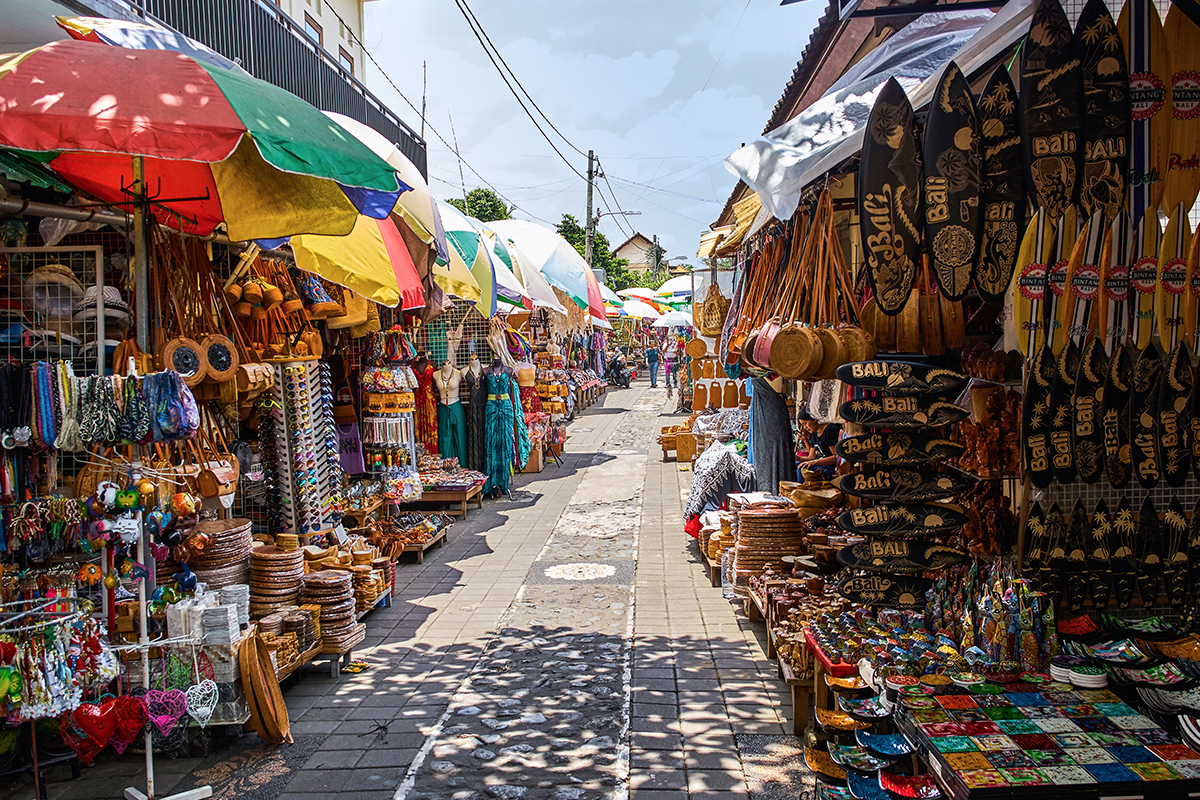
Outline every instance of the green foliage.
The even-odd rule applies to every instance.
[[[488,188],[475,188],[468,193],[465,201],[461,198],[448,198],[447,203],[457,208],[465,214],[486,223],[491,221],[509,219],[511,215],[511,210],[498,195]]]
[[[608,286],[615,291],[636,287],[657,288],[669,277],[665,272],[656,277],[647,272],[628,269],[629,260],[615,257],[606,236],[601,231],[596,231],[593,247],[593,268],[605,270]],[[557,228],[557,232],[575,247],[582,257],[586,252],[586,230],[573,215],[564,214]]]

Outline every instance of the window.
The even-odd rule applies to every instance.
[[[355,74],[353,57],[343,48],[339,46],[339,61],[344,68],[352,75]]]
[[[304,13],[304,25],[306,33],[318,43],[323,46],[323,32],[321,26],[308,13]]]

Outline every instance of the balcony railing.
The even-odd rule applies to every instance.
[[[331,55],[309,37],[305,30],[282,12],[255,0],[126,0],[136,13],[172,28],[237,62],[252,75],[289,91],[320,109],[337,112],[365,123],[385,136],[427,177],[426,143]]]

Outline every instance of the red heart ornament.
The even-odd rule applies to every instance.
[[[142,732],[148,720],[145,701],[140,697],[122,696],[115,699],[114,703],[117,725],[111,739],[110,743],[119,754],[123,754],[129,745],[133,743]]]
[[[107,745],[117,725],[117,720],[114,704],[115,698],[111,698],[100,705],[89,703],[82,703],[73,713],[73,721],[83,734],[103,748]]]
[[[98,744],[76,726],[73,720],[73,712],[68,712],[63,714],[60,720],[60,734],[63,739],[77,755],[82,763],[86,766],[91,766],[94,759],[103,749],[104,745]]]
[[[149,720],[160,732],[164,736],[168,736],[171,732],[180,718],[186,713],[186,696],[184,692],[176,689],[166,691],[158,690],[149,690],[144,696],[146,711]]]

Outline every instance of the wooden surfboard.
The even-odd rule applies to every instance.
[[[1129,481],[1132,467],[1130,404],[1132,392],[1134,347],[1129,340],[1119,344],[1110,359],[1105,382],[1102,404],[1105,462],[1105,469],[1111,486],[1122,489]]]
[[[1163,562],[1162,571],[1163,587],[1170,603],[1176,607],[1181,607],[1186,603],[1190,586],[1189,564],[1187,543],[1188,537],[1188,520],[1178,496],[1173,496],[1170,501],[1161,521],[1161,528],[1163,539]]]
[[[1085,340],[1096,328],[1101,287],[1101,264],[1108,231],[1102,211],[1096,211],[1085,224],[1078,237],[1068,265],[1066,288],[1063,299],[1066,304],[1061,316],[1065,323],[1067,337],[1081,347]]]
[[[1050,405],[1051,399],[1051,388],[1056,368],[1056,363],[1049,345],[1045,343],[1035,354],[1029,365],[1026,376],[1021,417],[1023,462],[1026,473],[1037,488],[1046,488],[1053,479],[1052,447],[1049,439],[1052,417]]]
[[[968,554],[955,548],[937,544],[929,544],[904,540],[881,540],[855,544],[838,551],[837,558],[842,565],[853,569],[890,574],[910,574],[940,570],[961,563],[967,559]]]
[[[982,218],[980,202],[982,152],[979,124],[969,83],[955,62],[951,61],[942,72],[926,122],[923,145],[924,195],[924,238],[937,283],[943,296],[951,300],[961,300],[971,284],[973,266],[978,252]]]
[[[1019,273],[1013,283],[1013,309],[1018,345],[1025,358],[1031,358],[1040,350],[1046,339],[1046,329],[1041,307],[1047,293],[1047,281],[1055,234],[1055,224],[1044,209],[1039,209],[1025,230],[1018,256]]]
[[[1098,263],[1101,240],[1098,236],[1090,236],[1091,224],[1086,223],[1074,242],[1067,261],[1063,293],[1057,302],[1062,311],[1057,315],[1059,326],[1055,334],[1062,333],[1064,343],[1056,361],[1050,392],[1050,421],[1049,440],[1052,451],[1052,462],[1055,479],[1064,484],[1073,483],[1077,474],[1073,436],[1076,381],[1080,367],[1081,353],[1078,342],[1088,329],[1093,303],[1098,293],[1099,277]],[[1085,263],[1085,253],[1093,258],[1093,263]],[[1070,227],[1069,213],[1063,224]]]
[[[1066,564],[1067,525],[1059,504],[1055,501],[1047,512],[1045,521],[1046,565],[1039,578],[1039,590],[1056,598],[1061,594]]]
[[[1154,0],[1126,0],[1118,20],[1118,28],[1124,47],[1129,72],[1131,128],[1130,135],[1131,169],[1129,178],[1130,192],[1130,211],[1136,228],[1145,213],[1154,216],[1162,197],[1171,137],[1171,115],[1168,92],[1172,61]]]
[[[1088,574],[1086,557],[1088,541],[1090,537],[1090,515],[1085,509],[1082,499],[1077,499],[1073,507],[1067,523],[1065,579],[1063,589],[1063,593],[1069,607],[1076,611],[1082,609],[1087,592]]]
[[[1068,207],[1078,203],[1083,152],[1083,91],[1081,66],[1070,24],[1058,0],[1039,0],[1035,7],[1029,33],[1021,48],[1020,114],[1022,123],[1028,187],[1034,205],[1045,208],[1052,219],[1060,218]]]
[[[1188,260],[1191,250],[1191,229],[1187,214],[1189,210],[1181,204],[1175,208],[1168,221],[1166,229],[1161,239],[1158,262],[1159,276],[1156,292],[1156,323],[1162,347],[1169,352],[1183,339],[1184,325],[1185,296],[1188,291]]]
[[[858,178],[858,199],[861,245],[865,257],[866,271],[879,310],[890,316],[898,315],[907,303],[916,275],[923,224],[922,197],[923,173],[912,107],[903,89],[895,79],[891,77],[877,96],[866,129]]]
[[[1197,312],[1200,308],[1200,272],[1197,268],[1200,263],[1200,239],[1199,230],[1191,236],[1191,245],[1188,256],[1187,271],[1187,280],[1188,290],[1184,295],[1183,328],[1184,340],[1194,353],[1200,339],[1197,335],[1197,327],[1200,323],[1200,317]]]
[[[1026,519],[1024,540],[1026,553],[1023,562],[1025,575],[1036,580],[1042,571],[1047,568],[1048,546],[1046,539],[1046,514],[1039,501],[1033,501]]]
[[[1171,120],[1170,143],[1162,202],[1163,207],[1169,209],[1181,204],[1190,209],[1200,188],[1200,26],[1175,4],[1168,9],[1163,25],[1164,38],[1171,63],[1169,93]]]
[[[840,365],[836,372],[838,379],[855,388],[886,392],[895,395],[909,395],[930,394],[939,395],[956,394],[966,387],[968,381],[967,377],[954,371],[919,363],[896,361],[867,361]]]
[[[1108,355],[1099,336],[1095,335],[1088,339],[1084,346],[1075,383],[1073,418],[1073,440],[1076,466],[1079,480],[1088,483],[1095,483],[1101,477],[1104,466],[1104,431],[1102,423],[1103,396],[1108,364]]]
[[[1069,324],[1067,317],[1068,302],[1066,297],[1068,276],[1076,244],[1079,240],[1085,220],[1072,205],[1056,224],[1055,257],[1047,275],[1048,293],[1043,303],[1043,313],[1046,319],[1048,337],[1055,358],[1061,354],[1066,341]]]
[[[1102,498],[1098,502],[1091,519],[1091,529],[1087,552],[1087,562],[1089,573],[1089,593],[1094,605],[1098,608],[1106,608],[1111,594],[1111,559],[1112,549],[1111,540],[1112,520],[1106,503]]]
[[[1200,386],[1200,365],[1193,370],[1192,383],[1192,396],[1190,402],[1189,420],[1192,461],[1195,477],[1200,481],[1200,391],[1195,387]]]
[[[1104,0],[1088,0],[1076,24],[1075,41],[1081,64],[1084,104],[1083,144],[1084,156],[1080,202],[1087,214],[1103,211],[1106,222],[1113,220],[1125,203],[1129,165],[1129,132],[1130,124],[1128,68],[1115,21]]]
[[[1158,280],[1158,262],[1161,234],[1156,213],[1147,213],[1142,217],[1135,236],[1130,281],[1133,290],[1132,329],[1131,336],[1139,351],[1144,350],[1149,346],[1155,330],[1155,304]]]
[[[836,454],[844,460],[855,463],[884,465],[888,464],[919,465],[950,461],[960,457],[966,449],[962,444],[943,438],[904,432],[875,432],[868,434],[844,437],[835,446]]]
[[[1168,486],[1179,487],[1184,484],[1191,470],[1192,454],[1191,431],[1191,408],[1193,389],[1193,369],[1191,361],[1191,352],[1186,343],[1180,341],[1170,353],[1162,373],[1157,405],[1162,477]]]
[[[1110,355],[1130,334],[1131,290],[1129,278],[1133,244],[1132,229],[1128,213],[1122,210],[1110,225],[1101,258],[1103,290],[1100,297],[1099,322],[1106,350]]]
[[[1136,521],[1130,503],[1128,495],[1122,495],[1112,521],[1112,552],[1111,565],[1114,594],[1120,607],[1129,608],[1136,590],[1136,573],[1137,569],[1134,546],[1136,535]]]
[[[980,252],[975,271],[975,283],[981,297],[988,303],[1002,304],[1016,268],[1018,249],[1024,225],[1026,203],[1025,172],[1022,156],[1019,118],[1017,112],[1017,93],[1008,70],[1002,65],[994,70],[979,98],[977,107],[982,143],[982,193],[983,219]]]
[[[1195,584],[1200,572],[1200,536],[1200,500],[1197,500],[1189,520],[1187,547],[1189,564],[1190,580]]]
[[[967,516],[961,507],[948,504],[887,504],[851,509],[841,514],[838,519],[838,524],[843,530],[861,535],[889,539],[916,539],[949,534],[967,522]]]
[[[1156,603],[1160,594],[1164,551],[1161,526],[1156,507],[1151,498],[1147,495],[1143,500],[1138,513],[1136,533],[1136,540],[1138,547],[1134,549],[1137,557],[1138,575],[1137,579],[1138,591],[1144,604]]]
[[[861,605],[905,609],[920,609],[925,607],[926,601],[925,595],[933,586],[932,580],[914,576],[901,576],[870,575],[844,578],[837,584],[838,591],[843,597]]]
[[[911,503],[946,499],[967,490],[976,483],[973,479],[961,473],[899,467],[886,468],[865,467],[862,471],[836,477],[832,483],[844,493],[869,499]]]
[[[918,396],[892,397],[885,396],[848,401],[840,405],[839,414],[843,420],[874,428],[912,428],[919,429],[940,427],[952,424],[966,418],[970,414],[967,410],[952,403],[939,400],[927,400]]]
[[[1130,406],[1130,433],[1134,475],[1141,487],[1149,489],[1157,485],[1162,476],[1161,452],[1159,438],[1160,430],[1157,397],[1161,380],[1162,362],[1158,349],[1152,344],[1141,352],[1135,361]]]

